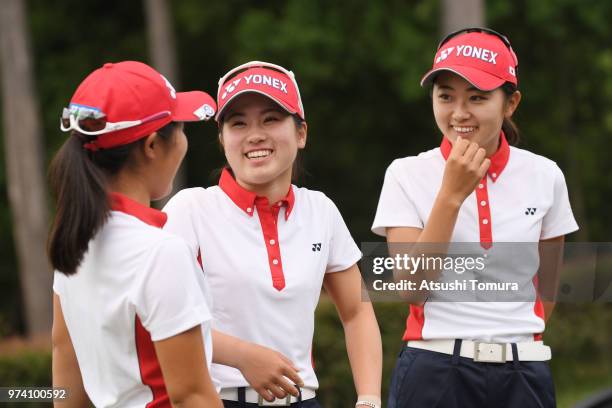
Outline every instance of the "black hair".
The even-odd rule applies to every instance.
[[[509,144],[515,146],[520,143],[520,132],[518,127],[511,118],[504,117],[502,125],[502,129]],[[516,86],[512,82],[507,82],[500,86],[507,99],[511,96],[518,90]]]
[[[108,179],[125,167],[133,151],[145,141],[144,137],[132,143],[108,149],[102,149],[95,151],[86,150],[83,145],[96,139],[98,137],[86,135],[73,130],[68,139],[53,158],[49,170],[49,176],[52,192],[56,199],[56,212],[48,239],[48,256],[54,269],[66,275],[75,274],[84,257],[90,241],[107,221],[110,211],[110,204],[108,198]],[[170,140],[178,123],[172,122],[156,131],[164,141]]]

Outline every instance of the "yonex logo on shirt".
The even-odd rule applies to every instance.
[[[538,208],[527,208],[526,212],[525,210],[525,215],[534,215],[537,209]]]
[[[496,65],[496,58],[498,54],[490,50],[484,48],[467,45],[459,45],[456,47],[450,47],[442,50],[435,63],[437,64],[442,61],[449,57],[454,50],[457,57],[461,56],[466,57],[479,59],[492,64]]]
[[[312,246],[312,250],[313,252],[318,251],[322,250],[321,249],[322,244],[320,243],[313,243]]]

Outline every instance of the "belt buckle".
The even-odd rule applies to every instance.
[[[474,342],[474,356],[473,361],[477,362],[498,363],[506,363],[506,351],[507,343],[494,343]]]
[[[285,399],[285,404],[283,405],[277,405],[276,401],[279,399],[275,399],[275,400],[270,402],[266,400],[260,395],[258,395],[258,406],[290,406],[291,404],[291,394],[288,393]]]

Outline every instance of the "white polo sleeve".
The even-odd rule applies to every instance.
[[[171,198],[164,207],[162,211],[166,213],[168,217],[167,221],[163,228],[164,230],[179,236],[185,240],[189,246],[192,252],[194,257],[198,256],[199,245],[195,228],[196,221],[193,209],[194,203],[194,189],[186,189],[180,191]]]
[[[560,168],[555,163],[554,168],[554,176],[553,199],[552,205],[545,215],[542,222],[541,239],[543,240],[562,236],[578,230],[578,226],[573,215],[570,204],[567,187],[564,176]]]
[[[56,294],[61,297],[64,293],[64,287],[66,279],[66,275],[56,270],[54,272],[53,288],[53,292]]]
[[[206,282],[202,272],[185,242],[179,238],[170,236],[162,239],[151,248],[145,265],[131,293],[132,302],[143,325],[150,332],[152,341],[159,341],[176,335],[196,326],[211,320],[211,314],[204,295]]]
[[[330,247],[327,264],[326,273],[343,271],[349,268],[358,262],[361,258],[362,254],[350,233],[345,223],[341,214],[335,204],[329,198],[325,197],[329,204],[329,214],[330,236],[329,245]]]
[[[418,214],[407,185],[406,180],[410,175],[402,168],[400,160],[405,159],[398,159],[391,163],[386,172],[384,181],[375,217],[372,227],[372,232],[381,236],[386,236],[386,227],[410,227],[423,228],[424,225]]]

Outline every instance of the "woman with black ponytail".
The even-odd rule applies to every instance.
[[[211,357],[210,298],[206,280],[184,241],[162,230],[167,215],[149,207],[150,201],[163,198],[171,191],[173,179],[188,148],[182,122],[209,119],[215,112],[215,101],[202,91],[177,93],[169,82],[151,67],[138,62],[107,63],[92,73],[80,84],[61,117],[61,130],[69,133],[69,137],[53,160],[50,169],[51,184],[57,200],[57,209],[48,244],[49,257],[54,269],[53,386],[70,389],[69,399],[60,406],[85,406],[89,401],[96,406],[113,407],[137,406],[158,407],[182,406],[189,407],[217,407],[221,404],[209,375]]]

